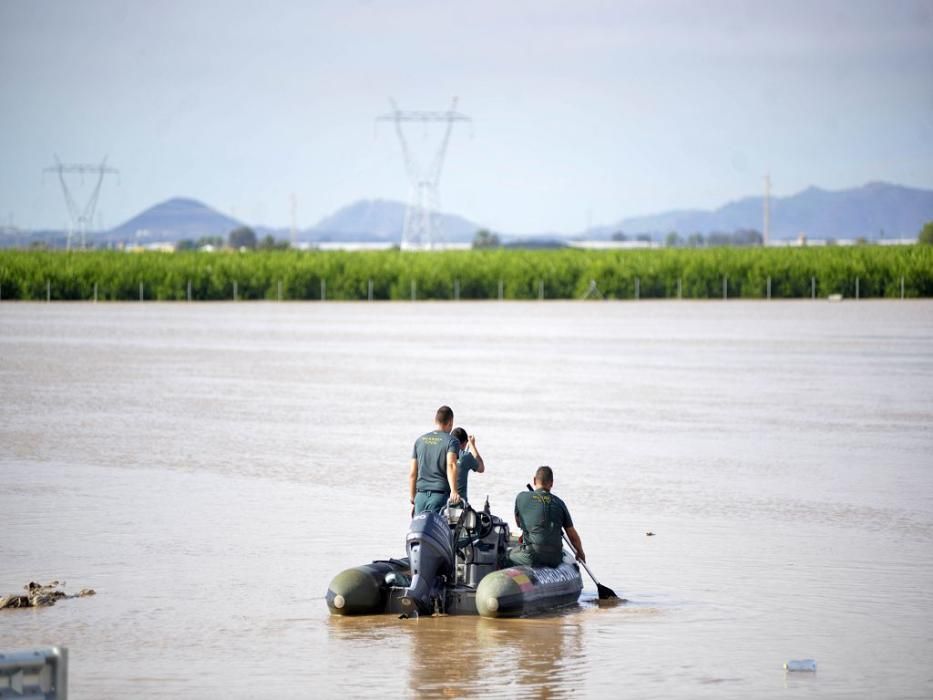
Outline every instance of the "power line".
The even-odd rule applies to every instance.
[[[769,242],[770,230],[770,194],[771,182],[770,175],[768,174],[764,176],[765,190],[763,204],[763,245],[767,246]]]
[[[295,247],[297,234],[297,219],[296,215],[297,209],[297,197],[294,192],[290,194],[290,241],[291,247]]]
[[[401,249],[432,249],[441,239],[439,183],[454,122],[472,122],[471,118],[456,111],[458,99],[454,97],[448,110],[443,112],[433,111],[402,111],[390,97],[391,112],[377,117],[377,121],[388,121],[394,123],[405,162],[405,166],[411,189],[405,216],[401,245]],[[424,124],[439,123],[445,125],[443,136],[431,162],[424,167],[419,163],[409,144],[402,125],[411,122]]]
[[[67,237],[67,249],[71,250],[71,242],[72,236],[76,231],[80,232],[82,249],[86,249],[86,236],[87,228],[93,224],[94,212],[98,201],[103,180],[106,174],[116,174],[120,171],[106,165],[107,157],[99,164],[63,164],[55,154],[56,165],[44,168],[44,172],[53,172],[57,173],[69,214],[69,227]],[[83,208],[79,207],[65,178],[65,174],[81,174],[79,175],[91,174],[97,175],[97,180],[88,199]]]

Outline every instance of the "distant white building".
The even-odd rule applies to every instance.
[[[395,245],[391,242],[360,242],[338,241],[325,241],[316,243],[302,242],[298,243],[294,246],[300,250],[343,251],[368,251],[389,250]]]
[[[128,253],[155,252],[171,253],[175,252],[175,244],[171,242],[154,242],[143,245],[139,244],[128,244],[123,247],[123,250]]]
[[[880,239],[876,241],[872,242],[879,245],[910,245],[918,243],[917,238],[894,238],[890,239],[886,238],[884,239]]]
[[[653,241],[631,240],[620,241],[608,240],[572,240],[567,242],[570,247],[584,249],[604,250],[615,249],[643,249],[660,248],[664,245]]]
[[[305,242],[297,243],[294,247],[300,250],[343,251],[373,251],[388,250],[399,247],[399,244],[391,241],[363,242],[337,241],[322,241],[317,243]],[[436,243],[431,248],[426,247],[421,249],[409,247],[405,249],[411,251],[426,250],[464,250],[472,248],[470,243]]]
[[[917,243],[917,238],[860,239],[844,238],[815,239],[809,238],[801,233],[796,239],[773,239],[768,242],[768,247],[808,247],[839,246],[845,247],[863,244],[870,245],[882,245],[886,246],[897,245],[911,245]]]

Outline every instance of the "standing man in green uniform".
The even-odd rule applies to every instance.
[[[451,433],[457,440],[459,444],[459,458],[457,464],[457,477],[458,491],[461,498],[468,503],[468,478],[471,470],[482,474],[485,470],[484,461],[477,448],[475,436],[467,434],[464,428],[458,426]]]
[[[553,470],[547,466],[542,466],[537,469],[534,479],[535,491],[523,491],[517,495],[515,505],[516,524],[523,530],[523,542],[521,546],[510,551],[509,556],[511,562],[516,565],[557,567],[562,561],[562,531],[565,530],[579,560],[585,562],[585,555],[580,538],[574,527],[569,511],[562,500],[550,492],[553,485]]]
[[[440,513],[449,501],[456,502],[461,500],[457,484],[457,462],[459,454],[459,443],[450,433],[453,426],[453,410],[445,404],[436,411],[434,430],[419,437],[415,442],[412,454],[410,470],[410,502],[414,506],[413,516],[425,511]]]

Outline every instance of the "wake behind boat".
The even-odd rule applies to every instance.
[[[331,581],[325,598],[332,614],[349,615],[392,613],[405,617],[436,614],[479,615],[490,617],[515,617],[548,611],[577,602],[582,588],[580,569],[571,552],[564,550],[559,566],[514,566],[509,563],[508,551],[518,544],[505,521],[490,513],[488,498],[484,510],[476,511],[467,504],[448,507],[445,515],[425,511],[412,518],[406,538],[407,557],[375,561],[343,571]]]

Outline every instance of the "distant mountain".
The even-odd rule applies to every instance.
[[[193,199],[174,198],[149,208],[111,231],[93,234],[93,240],[98,243],[114,241],[138,242],[142,243],[159,241],[174,242],[185,239],[196,240],[205,236],[227,236],[229,232],[243,223]],[[400,242],[404,225],[406,205],[399,202],[378,199],[359,201],[341,208],[312,227],[297,232],[297,240],[313,242],[328,241],[377,241]],[[451,242],[471,241],[480,226],[456,215],[440,214],[443,240]],[[253,227],[259,237],[267,235],[283,240],[290,238],[288,229],[258,225]]]
[[[361,200],[345,206],[322,220],[306,232],[307,236],[314,240],[363,240],[400,241],[406,206],[400,202],[378,200]]]
[[[771,197],[771,217],[770,234],[772,239],[792,239],[802,233],[812,238],[852,238],[863,237],[867,239],[915,237],[924,223],[933,219],[933,191],[906,187],[877,181],[858,188],[834,191],[811,187],[790,197]],[[621,231],[627,235],[650,234],[657,239],[674,230],[683,236],[693,233],[732,232],[738,229],[763,230],[763,197],[748,197],[727,204],[713,211],[693,210],[675,210],[648,216],[626,218],[613,225],[594,228],[584,233],[582,237],[609,238],[614,232]]]
[[[322,220],[312,228],[302,232],[301,239],[317,241],[385,241],[400,242],[404,226],[406,205],[396,201],[376,199],[358,201],[344,207]],[[442,239],[447,242],[470,242],[481,226],[455,215],[441,213],[440,218]]]
[[[185,239],[196,240],[205,236],[221,236],[226,238],[230,231],[243,224],[239,221],[221,213],[196,200],[183,198],[174,198],[155,205],[108,232],[95,234],[94,239],[98,241],[122,241],[143,243],[161,241],[175,242]]]
[[[925,222],[933,220],[933,191],[876,182],[857,188],[833,191],[812,187],[792,196],[771,198],[771,239],[795,239],[801,232],[811,238],[865,238],[871,240],[885,238],[915,238]],[[515,236],[498,231],[503,243],[519,245],[553,245],[555,241],[571,239],[607,239],[619,231],[630,237],[647,234],[659,242],[672,230],[685,237],[692,233],[733,232],[740,229],[763,230],[763,197],[757,196],[740,199],[713,210],[673,210],[648,216],[626,218],[612,225],[595,227],[575,236],[541,233],[537,235]],[[241,222],[193,199],[174,198],[151,207],[111,231],[88,233],[88,244],[174,242],[208,236],[227,236]],[[357,201],[326,217],[313,227],[298,232],[297,240],[311,242],[400,242],[404,224],[406,205],[400,202],[377,199]],[[11,228],[0,231],[0,247],[23,246],[38,243],[62,247],[66,237],[63,231],[26,231]],[[442,240],[454,243],[471,241],[480,225],[456,215],[441,214]],[[253,226],[259,236],[271,235],[281,240],[289,239],[289,229]]]

